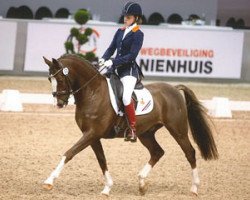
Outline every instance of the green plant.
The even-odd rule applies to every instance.
[[[90,16],[88,11],[86,10],[79,10],[75,13],[74,17],[75,21],[79,24],[81,25],[86,24],[86,23],[89,19]]]
[[[85,58],[88,60],[93,61],[96,57],[94,53],[92,52],[88,52],[85,54]]]
[[[71,35],[76,37],[80,34],[79,29],[73,27],[70,32],[71,32]]]
[[[86,24],[90,17],[89,11],[81,9],[74,14],[74,18],[77,24],[81,25],[80,26],[79,28],[74,28],[76,27],[71,28],[70,33],[64,45],[67,54],[76,54],[81,56],[90,61],[91,61],[95,60],[96,56],[93,52],[86,52],[85,54],[81,54],[80,50],[82,46],[82,45],[86,44],[89,40],[89,37],[92,35],[93,31],[91,28],[84,28],[83,25]],[[77,44],[74,46],[73,40],[74,42],[75,40]],[[75,51],[75,46],[78,49],[76,50]]]
[[[70,53],[70,50],[72,53],[76,53],[74,51],[74,46],[72,42],[73,41],[67,41],[63,44],[65,45],[66,53]]]

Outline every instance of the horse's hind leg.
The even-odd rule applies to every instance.
[[[139,173],[139,190],[142,195],[143,195],[146,193],[147,189],[147,185],[145,182],[145,180],[151,170],[154,166],[164,154],[164,150],[162,149],[158,143],[155,138],[155,132],[148,132],[139,136],[139,139],[143,145],[147,148],[151,156],[149,161]]]
[[[166,127],[177,142],[179,144],[192,168],[192,181],[191,192],[196,195],[198,195],[198,187],[200,183],[200,180],[198,175],[198,171],[196,167],[196,164],[195,151],[188,137],[188,130],[186,122],[181,125],[176,123],[176,121],[172,123],[168,123],[168,124]]]
[[[111,176],[108,170],[107,165],[106,159],[104,153],[100,140],[96,140],[91,146],[95,154],[99,164],[102,170],[104,176],[105,182],[105,186],[101,194],[109,196],[110,191],[113,184],[113,181]]]

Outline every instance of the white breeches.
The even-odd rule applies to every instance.
[[[121,81],[123,85],[124,89],[122,100],[123,100],[123,104],[126,106],[130,104],[131,103],[131,99],[134,88],[136,84],[137,80],[135,77],[131,76],[126,76],[122,78],[121,77]]]

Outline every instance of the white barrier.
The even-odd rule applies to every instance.
[[[18,112],[23,111],[23,107],[22,104],[48,104],[53,105],[55,100],[51,94],[41,94],[23,93],[19,93],[19,91],[17,90],[3,90],[2,95],[0,92],[0,111],[11,111]],[[74,98],[70,96],[68,105],[73,105],[74,103]]]
[[[229,102],[229,100],[228,98],[220,97],[213,97],[212,101],[212,105],[213,105],[212,109],[209,110],[209,114],[214,117],[221,118],[232,118],[232,114]]]
[[[5,89],[7,90],[3,90],[0,100],[0,110],[3,111],[15,111],[19,112],[24,110],[23,109],[20,94],[18,90],[13,90]]]
[[[41,94],[23,93],[19,93],[19,91],[15,90],[3,90],[3,91],[0,95],[0,105],[1,111],[22,111],[22,104],[48,104],[52,105],[54,103],[54,99],[51,94]],[[202,104],[207,108],[209,112],[208,112],[211,116],[221,118],[219,117],[227,118],[231,118],[232,116],[232,112],[230,111],[250,111],[250,101],[229,101],[229,99],[221,97],[215,97],[211,100],[201,100]],[[73,105],[74,103],[74,99],[72,95],[69,99],[69,105]]]
[[[55,100],[51,94],[37,94],[25,93],[21,93],[21,97],[22,103],[27,104],[53,104]],[[72,105],[74,104],[74,100],[73,96],[70,96],[69,100],[68,105]]]

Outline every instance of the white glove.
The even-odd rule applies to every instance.
[[[107,72],[111,67],[113,64],[112,60],[109,60],[105,61],[103,65],[99,68],[99,72],[103,75],[103,74],[107,73]]]
[[[105,61],[103,58],[100,58],[98,62],[99,67],[100,66],[104,65]]]
[[[105,66],[109,69],[113,64],[112,60],[108,60],[104,62],[104,66]]]

